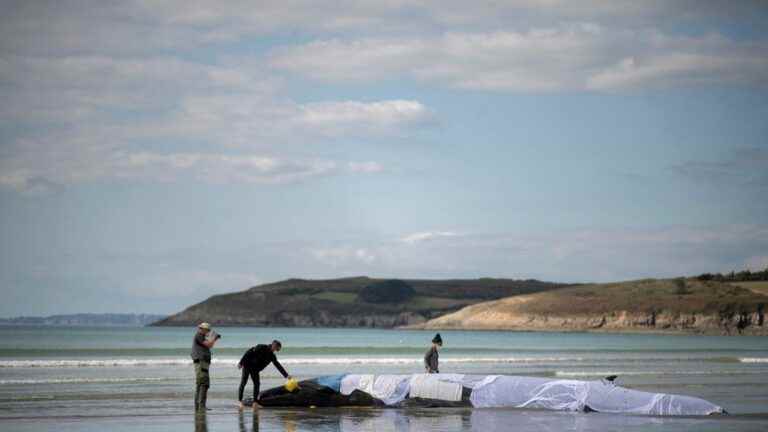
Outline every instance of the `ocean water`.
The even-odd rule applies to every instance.
[[[246,348],[280,338],[285,347],[278,357],[289,372],[299,379],[337,373],[417,373],[423,371],[421,360],[434,332],[360,329],[219,328],[223,337],[215,349],[211,371],[210,412],[202,416],[193,414],[194,377],[189,354],[194,328],[100,328],[0,327],[0,430],[115,431],[129,430],[258,431],[382,431],[515,430],[519,431],[602,430],[768,430],[768,338],[629,334],[475,332],[441,331],[445,343],[440,356],[441,371],[455,373],[525,375],[589,380],[619,374],[619,385],[646,391],[682,394],[703,398],[724,407],[733,415],[707,418],[666,418],[592,413],[588,414],[511,409],[263,409],[257,414],[237,412],[234,405],[240,372],[235,365]],[[282,384],[282,379],[271,365],[262,374],[262,390]]]

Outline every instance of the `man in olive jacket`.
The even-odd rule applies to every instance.
[[[258,399],[260,387],[260,378],[259,373],[271,363],[273,364],[284,377],[290,379],[291,377],[285,370],[276,358],[275,353],[280,351],[282,346],[281,342],[277,340],[273,340],[270,345],[259,344],[247,350],[239,362],[238,366],[242,371],[241,380],[238,392],[238,403],[240,410],[244,407],[242,402],[244,390],[249,377],[253,383],[253,410],[259,409]]]
[[[209,370],[211,361],[211,349],[221,336],[214,333],[213,338],[208,338],[208,333],[212,331],[210,324],[204,322],[198,325],[197,331],[193,339],[191,355],[195,368],[196,383],[195,400],[195,410],[206,410],[207,394],[210,384]]]

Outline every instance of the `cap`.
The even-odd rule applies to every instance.
[[[211,328],[210,324],[206,322],[205,322],[198,324],[198,328],[203,329],[210,330]]]

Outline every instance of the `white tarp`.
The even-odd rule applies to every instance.
[[[434,379],[432,375],[415,375],[410,381],[410,390],[409,397],[416,398],[434,399],[455,402],[461,401],[462,393],[462,384],[455,382],[445,381],[438,379]]]
[[[369,394],[389,405],[393,405],[405,399],[410,391],[410,381],[413,375],[364,375],[350,374],[341,379],[340,393],[347,395],[351,394],[355,390],[359,390]]]
[[[475,386],[470,397],[473,407],[501,407],[538,408],[571,411],[581,411],[589,409],[600,412],[654,415],[707,415],[725,412],[722,408],[702,399],[686,396],[645,392],[623,388],[606,381],[594,381],[558,380],[534,377],[490,376]]]
[[[341,393],[349,395],[353,390],[360,390],[370,394],[388,405],[397,404],[409,396],[452,401],[461,400],[461,386],[473,389],[470,398],[471,405],[478,408],[495,407],[534,408],[569,411],[595,410],[599,412],[653,415],[710,415],[724,412],[723,408],[702,399],[686,396],[644,392],[624,388],[605,381],[587,381],[567,380],[532,377],[491,375],[487,376],[451,374],[416,374],[412,375],[346,375],[341,382]]]
[[[380,375],[376,377],[373,387],[373,392],[370,394],[388,405],[393,405],[405,399],[408,395],[410,389],[409,382],[411,378],[411,375]]]

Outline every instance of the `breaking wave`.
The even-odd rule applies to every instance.
[[[54,378],[50,379],[10,379],[0,380],[0,385],[27,385],[50,384],[79,384],[102,383],[139,383],[150,382],[167,381],[171,378]]]
[[[664,376],[687,375],[745,375],[760,374],[763,372],[755,371],[709,371],[705,370],[683,371],[609,371],[556,371],[553,376],[560,377],[604,377],[614,375],[619,377],[626,376]]]
[[[186,358],[152,358],[148,359],[66,359],[0,360],[0,368],[63,368],[86,367],[123,367],[146,366],[168,366],[191,365],[191,360]],[[360,364],[395,365],[402,364],[421,364],[424,360],[420,357],[294,357],[280,359],[281,364],[290,365],[315,364],[315,365]],[[578,362],[585,359],[578,357],[446,357],[440,359],[441,363],[460,363],[532,364],[547,363]],[[226,365],[237,365],[239,358],[213,358],[213,364]]]
[[[739,358],[738,360],[742,363],[768,363],[768,358],[764,357],[746,357],[744,358]]]

